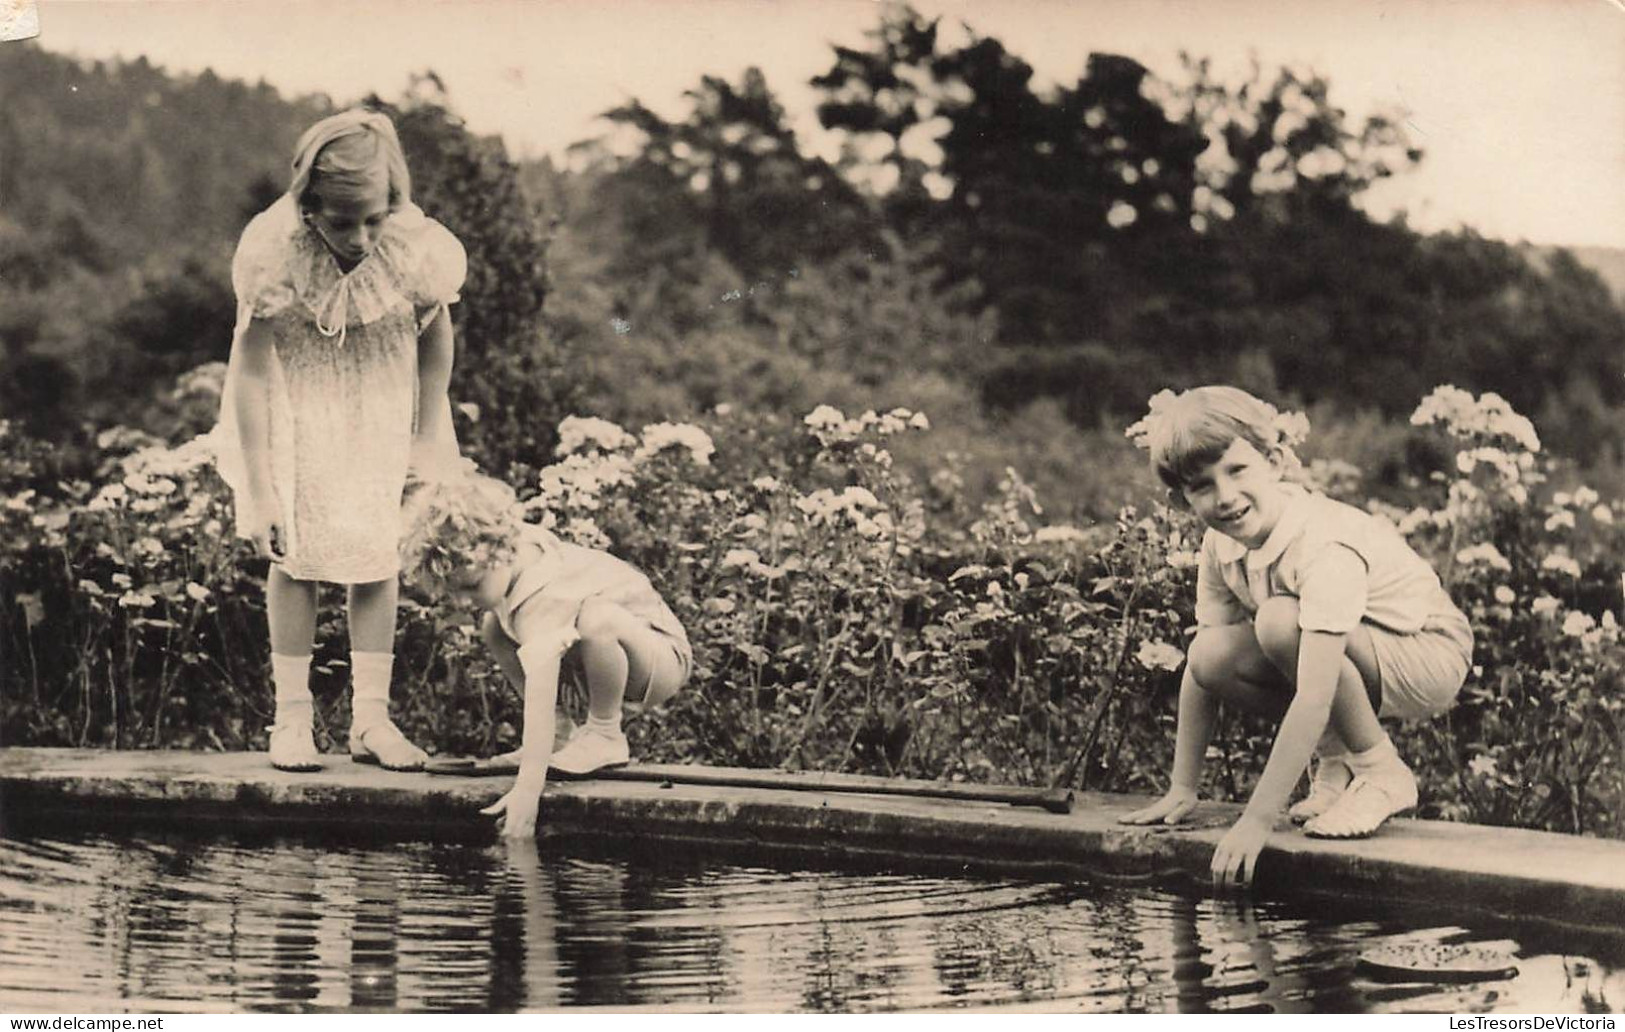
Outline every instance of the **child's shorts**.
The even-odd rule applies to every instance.
[[[1381,682],[1380,717],[1409,720],[1428,718],[1446,710],[1459,694],[1471,666],[1472,634],[1467,618],[1457,612],[1430,616],[1418,633],[1402,635],[1371,624],[1367,625],[1377,660]]]

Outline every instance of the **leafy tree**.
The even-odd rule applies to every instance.
[[[459,350],[452,383],[453,399],[476,416],[458,424],[461,446],[499,474],[515,464],[538,467],[548,460],[568,393],[560,353],[543,332],[541,316],[548,289],[546,253],[549,239],[540,212],[527,194],[500,138],[476,138],[452,112],[441,82],[429,72],[414,80],[401,104],[388,104],[373,96],[365,103],[390,115],[395,122],[412,172],[415,201],[456,235],[468,252],[468,273],[459,304],[453,307]]]

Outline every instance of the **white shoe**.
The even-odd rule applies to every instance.
[[[1327,812],[1343,794],[1354,776],[1342,755],[1318,759],[1308,795],[1288,809],[1288,816],[1293,822],[1301,824]]]
[[[1391,817],[1415,807],[1418,801],[1417,787],[1414,775],[1407,766],[1399,765],[1381,772],[1356,776],[1337,801],[1323,814],[1307,822],[1303,828],[1306,835],[1323,838],[1363,838],[1371,835]]]
[[[630,758],[628,740],[620,730],[604,731],[589,724],[579,727],[568,743],[553,755],[549,767],[558,773],[575,776],[586,776],[604,769],[626,765]]]
[[[353,727],[349,737],[349,746],[352,760],[358,763],[373,764],[391,771],[404,772],[421,770],[428,759],[427,753],[409,741],[392,721],[386,720],[358,730]]]
[[[287,722],[269,727],[270,737],[268,749],[269,758],[273,767],[279,770],[295,772],[310,772],[323,769],[322,756],[314,744],[312,725],[308,720]]]

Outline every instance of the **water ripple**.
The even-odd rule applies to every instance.
[[[1625,987],[1619,943],[1603,942],[1596,957],[1447,923],[1407,926],[1394,912],[1335,915],[1265,903],[1253,908],[1148,886],[1036,883],[1004,879],[777,868],[715,862],[678,853],[612,858],[546,854],[534,849],[411,843],[365,848],[286,840],[258,842],[141,835],[118,839],[84,836],[0,840],[0,1008],[35,1010],[336,1010],[501,1011],[579,1007],[757,1011],[841,1011],[996,1007],[1068,1011],[1154,1011],[1613,1010]],[[1361,949],[1400,942],[1471,942],[1519,952],[1519,978],[1477,986],[1371,983],[1355,973]]]

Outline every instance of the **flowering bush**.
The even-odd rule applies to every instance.
[[[599,419],[564,419],[552,463],[515,484],[528,517],[579,543],[611,549],[647,572],[688,628],[697,651],[693,684],[668,706],[628,721],[637,755],[650,759],[827,769],[1140,791],[1161,789],[1171,753],[1178,679],[1189,629],[1199,529],[1190,515],[1155,502],[1124,509],[1106,526],[1047,524],[1038,498],[1018,473],[1008,469],[994,501],[966,512],[951,464],[920,484],[893,465],[891,448],[930,431],[925,415],[903,409],[850,416],[824,405],[801,418],[741,415],[723,406],[701,425],[661,423],[633,431]],[[199,439],[172,446],[120,429],[101,436],[101,467],[89,478],[53,478],[49,450],[0,425],[0,672],[7,743],[261,748],[270,709],[260,569],[231,534],[229,498]],[[1453,460],[1405,509],[1377,504],[1433,560],[1476,629],[1475,669],[1455,709],[1435,721],[1401,728],[1398,741],[1423,778],[1427,812],[1446,817],[1609,834],[1621,831],[1620,510],[1584,486],[1545,494],[1556,472],[1529,423],[1498,400],[1441,387],[1417,409],[1415,433],[1437,436]],[[396,715],[411,735],[440,752],[489,752],[515,741],[521,708],[477,642],[471,614],[403,597],[397,655]],[[1221,798],[1244,796],[1267,756],[1273,726],[1225,717],[1210,755],[1208,792]],[[344,637],[335,605],[325,607],[315,667],[320,737],[338,750],[347,721]],[[1349,499],[1358,495],[1360,470],[1325,459],[1306,469],[1310,480]]]

